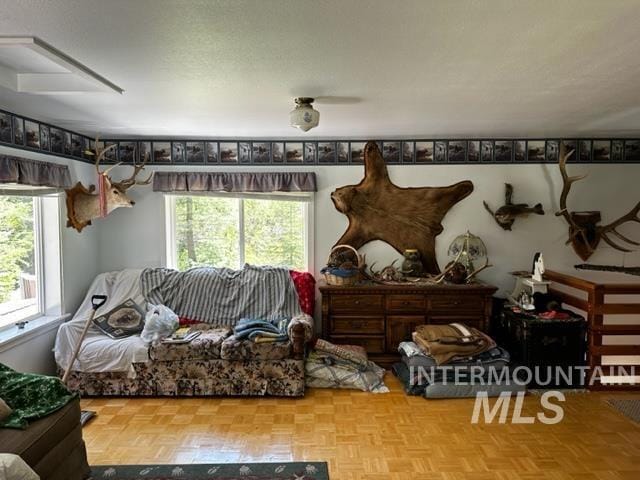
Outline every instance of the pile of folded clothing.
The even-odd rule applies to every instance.
[[[234,328],[234,335],[237,340],[251,340],[257,343],[286,342],[288,339],[287,327],[289,323],[289,319],[271,320],[259,320],[242,318],[238,321]]]
[[[412,336],[414,342],[402,342],[399,346],[401,362],[394,364],[392,370],[404,385],[406,392],[412,395],[422,395],[428,398],[474,397],[480,391],[486,392],[490,396],[497,396],[506,391],[513,392],[526,391],[525,386],[518,382],[508,367],[510,359],[508,352],[499,346],[487,335],[474,328],[458,323],[447,325],[423,325],[418,327]]]
[[[309,354],[305,364],[305,382],[307,387],[324,388],[348,388],[377,393],[385,393],[389,391],[383,380],[385,370],[369,360],[366,352],[361,346],[335,345],[322,339],[318,339],[313,349]]]

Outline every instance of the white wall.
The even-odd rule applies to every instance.
[[[554,215],[557,210],[561,181],[557,165],[515,165],[439,166],[389,166],[391,179],[400,186],[443,186],[466,179],[473,181],[475,188],[471,195],[452,208],[443,221],[444,230],[437,240],[437,256],[441,267],[449,261],[445,251],[454,237],[468,229],[486,242],[493,268],[482,273],[481,278],[500,287],[502,294],[513,286],[510,271],[530,268],[533,255],[536,251],[544,252],[547,268],[570,273],[579,273],[572,266],[582,262],[565,243],[568,228],[563,219]],[[99,270],[105,271],[130,267],[159,266],[163,264],[165,253],[164,195],[152,192],[149,185],[131,190],[131,196],[137,203],[133,209],[120,209],[99,222]],[[574,185],[568,202],[571,210],[601,210],[605,223],[627,212],[639,199],[637,185],[640,175],[640,165],[569,165],[570,174],[589,172],[589,178]],[[347,225],[346,217],[335,210],[329,195],[338,186],[360,182],[363,174],[362,166],[318,166],[314,167],[282,167],[288,170],[312,170],[317,173],[318,189],[315,199],[315,272],[318,276],[331,247],[342,234]],[[547,214],[517,220],[511,232],[503,231],[481,205],[484,199],[495,209],[504,204],[504,182],[513,183],[515,202],[542,203]],[[590,263],[640,265],[640,253],[623,254],[603,244],[591,258]],[[376,242],[363,248],[369,263],[376,261],[379,267],[401,256],[385,243]],[[640,240],[640,229],[637,224],[620,229]],[[637,281],[637,277],[614,275],[616,281]],[[591,278],[612,279],[610,274],[589,274]],[[254,167],[253,171],[266,170]],[[192,166],[191,170],[203,170]]]

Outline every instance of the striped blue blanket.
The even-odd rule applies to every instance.
[[[149,303],[166,305],[182,319],[224,326],[233,326],[242,318],[269,320],[291,318],[302,313],[294,284],[287,269],[276,267],[262,267],[247,265],[240,271],[226,268],[203,267],[193,268],[183,272],[162,268],[147,268],[141,274],[141,287],[143,295]]]

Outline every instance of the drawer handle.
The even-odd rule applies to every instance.
[[[355,305],[359,305],[360,304],[360,300],[355,300],[354,303]]]
[[[364,323],[355,321],[356,322],[351,322],[351,327],[356,328],[362,328]]]

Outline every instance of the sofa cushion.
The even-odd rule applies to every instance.
[[[26,430],[8,429],[0,429],[0,444],[3,448],[3,452],[16,454],[22,457],[32,468],[39,463],[41,459],[80,425],[80,404],[77,398],[56,412],[44,418],[32,422]]]
[[[238,340],[235,336],[231,336],[222,342],[221,353],[221,358],[225,360],[277,360],[290,358],[292,350],[292,345],[290,341],[282,342],[265,342],[261,343],[246,339],[244,340]]]
[[[202,360],[217,359],[221,358],[221,346],[224,340],[230,336],[232,332],[231,328],[227,327],[216,327],[206,324],[191,325],[192,330],[200,330],[201,334],[189,343],[181,344],[171,344],[159,343],[155,345],[151,345],[149,351],[149,356],[151,360],[165,361],[180,360]]]

